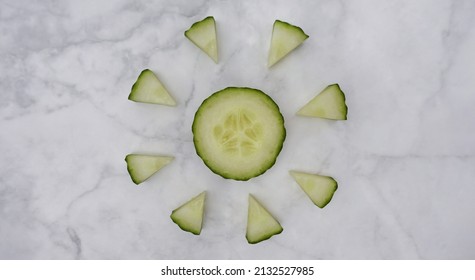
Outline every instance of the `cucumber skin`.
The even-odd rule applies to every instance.
[[[196,232],[186,228],[181,225],[179,220],[174,219],[172,215],[173,215],[174,211],[173,211],[171,215],[170,216],[170,217],[172,220],[182,231],[192,233],[194,235],[200,235],[201,233],[201,228],[198,232],[197,230]]]
[[[133,176],[130,175],[134,173],[134,169],[133,168],[129,166],[128,161],[127,161],[129,157],[129,156],[128,154],[125,158],[125,162],[127,163],[127,173],[128,171],[130,178],[134,184],[138,185],[142,183],[144,182],[138,180]]]
[[[215,170],[201,157],[199,148],[195,144],[195,149],[196,153],[202,160],[207,167],[214,173],[226,179],[231,179],[239,181],[247,181],[252,178],[257,177],[263,174],[273,166],[274,166],[278,156],[282,150],[286,137],[285,121],[279,107],[270,96],[261,91],[257,89],[246,87],[228,87],[214,93],[204,100],[199,107],[200,107],[211,99],[216,95],[221,94],[219,93],[224,92],[229,89],[242,89],[249,90],[258,91],[264,94],[267,99],[274,104],[279,110],[280,115],[283,127],[284,127],[281,144],[278,148],[277,156],[275,158],[266,169],[262,170],[262,172],[254,176],[250,177],[234,177],[230,176],[228,177],[222,174]],[[193,120],[192,128],[193,138],[193,142],[196,142],[195,135],[195,122]],[[195,121],[198,115],[200,110],[197,110],[194,116]]]
[[[348,118],[347,119],[348,111],[348,106],[346,104],[346,97],[345,93],[341,89],[338,83],[333,84],[329,85],[325,88],[333,87],[331,86],[336,86],[338,89],[342,94],[342,96],[344,104],[345,110],[344,109],[345,113],[344,118],[340,119],[341,120],[347,120]]]
[[[174,219],[172,215],[173,215],[174,212],[174,210],[170,216],[171,219],[182,231],[192,233],[194,235],[200,235],[201,233],[201,228],[198,232],[197,230],[196,232],[182,226],[179,220]]]
[[[277,235],[283,232],[283,227],[280,231],[269,235],[269,236],[266,237],[256,241],[248,241],[250,240],[246,237],[247,240],[249,244],[253,245],[269,239],[275,235]]]
[[[140,77],[145,73],[151,71],[150,69],[146,69],[142,70],[137,79],[135,83],[132,85],[130,95],[129,93],[128,100],[130,100],[135,102],[137,101],[133,100],[134,95],[135,91],[135,88],[138,87],[139,81],[140,81]]]
[[[127,170],[132,181],[137,185],[138,185],[144,182],[145,181],[140,181],[135,178],[137,177],[130,175],[134,173],[134,168],[132,168],[129,164],[129,158],[134,154],[128,154],[127,156],[126,154],[125,160],[127,164]]]
[[[330,203],[333,198],[333,197],[335,193],[338,189],[338,182],[332,177],[330,177],[334,183],[334,191],[328,197],[326,203],[322,204],[323,205],[318,205],[314,202],[312,201],[316,206],[322,209]]]
[[[137,180],[134,176],[130,176],[130,174],[133,174],[134,173],[134,169],[130,167],[127,164],[127,170],[132,181],[134,184],[138,185],[142,183],[142,181]],[[126,163],[127,161],[127,159],[128,155],[125,159]]]
[[[215,22],[215,20],[213,16],[209,16],[200,21],[198,21],[192,24],[188,30],[184,31],[184,36],[188,38],[187,34],[189,30],[196,26],[197,25],[201,24],[201,23],[211,19]]]
[[[277,235],[283,232],[283,228],[281,226],[281,230],[277,232],[267,235],[269,236],[264,237],[261,239],[254,241],[249,241],[249,239],[246,235],[246,241],[247,239],[248,243],[253,245],[269,239],[275,235]]]
[[[309,35],[305,33],[301,27],[294,25],[284,21],[279,20],[275,20],[274,25],[275,27],[276,23],[278,23],[286,25],[287,28],[296,28],[306,37],[305,40],[309,38]]]
[[[246,239],[248,242],[248,243],[253,245],[269,239],[275,235],[277,235],[283,232],[283,228],[281,225],[281,230],[274,233],[268,234],[270,235],[266,236],[261,239],[254,241],[250,241],[247,235],[246,234]]]
[[[131,92],[128,97],[128,101],[129,100],[136,102],[137,101],[133,100],[134,95],[136,87],[138,87],[140,83],[140,77],[142,77],[142,75],[148,72],[150,72],[155,75],[150,69],[146,69],[142,70],[138,77],[136,81],[132,86],[131,88]]]
[[[316,203],[309,197],[313,204],[321,209],[322,209],[328,205],[331,201],[332,200],[335,193],[338,189],[338,183],[333,177],[329,177],[334,181],[335,185],[335,188],[333,192],[328,197],[326,202],[320,205],[319,205]]]

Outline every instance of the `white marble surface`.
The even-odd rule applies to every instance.
[[[345,259],[475,259],[475,1],[309,1],[168,1],[16,1],[0,0],[0,259],[7,259]],[[190,127],[194,113],[202,100],[213,92],[231,85],[259,88],[271,95],[280,106],[285,118],[288,135],[282,152],[275,166],[264,175],[246,182],[225,180],[210,172],[194,152]],[[346,93],[350,120],[341,122],[295,117],[295,111],[325,86],[337,81]],[[310,37],[299,49],[269,71],[266,66],[272,24],[275,19],[285,20],[302,27]],[[283,223],[283,233],[257,245],[248,245],[245,236],[248,193],[253,193]],[[286,172],[290,169],[333,175],[341,185],[332,202],[323,210],[314,206]],[[145,67],[155,71],[180,105],[175,108],[129,102],[127,97],[137,76]],[[200,237],[181,231],[169,218],[170,211],[203,190],[209,191],[204,227]],[[142,185],[134,186],[127,173],[124,156],[133,152],[175,155],[175,161]],[[217,65],[183,36],[183,32],[194,22],[212,14],[217,21],[220,61]]]

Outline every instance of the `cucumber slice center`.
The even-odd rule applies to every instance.
[[[276,103],[265,93],[257,89],[230,87],[213,94],[205,100],[197,110],[193,124],[193,139],[196,151],[206,165],[215,173],[225,178],[245,181],[260,175],[273,166],[282,148],[286,133],[284,125],[284,120]]]
[[[263,127],[261,123],[256,120],[256,116],[251,111],[243,109],[238,109],[225,116],[222,124],[217,124],[213,129],[213,135],[217,143],[219,143],[221,150],[230,154],[236,154],[242,156],[248,156],[254,153],[259,149],[261,142],[261,138],[263,131]]]

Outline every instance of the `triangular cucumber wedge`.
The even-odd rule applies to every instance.
[[[268,61],[268,67],[272,66],[283,58],[305,41],[309,37],[300,27],[278,20],[274,21],[271,43]]]
[[[331,200],[334,194],[338,187],[337,183],[332,177],[295,171],[290,171],[291,175],[302,189],[308,196],[312,200],[314,204],[320,208],[324,208]]]
[[[142,155],[140,154],[130,154],[126,156],[125,160],[127,164],[127,168],[130,176],[133,182],[138,185],[146,180],[158,171],[168,164],[174,159],[173,157],[165,156]]]
[[[175,101],[154,73],[150,69],[146,69],[142,71],[137,80],[132,87],[132,89],[128,99],[132,101],[145,103],[160,104],[170,106],[177,106]]]
[[[266,208],[259,203],[252,195],[249,195],[248,218],[247,224],[246,237],[247,241],[251,244],[255,244],[268,239],[277,234],[281,233],[283,229],[279,222],[268,212]]]
[[[216,24],[213,16],[209,16],[204,19],[193,24],[189,29],[184,32],[184,35],[192,42],[203,51],[211,58],[213,59],[215,63],[218,63],[218,49],[217,45]]]
[[[321,92],[300,109],[297,113],[297,115],[311,117],[316,117],[335,120],[347,120],[347,114],[348,108],[345,102],[346,100],[344,92],[340,88],[338,84],[333,84],[328,86]]]
[[[204,205],[206,196],[206,192],[204,191],[198,195],[187,202],[178,208],[172,211],[170,217],[174,223],[175,223],[183,230],[198,235],[201,233],[204,213]]]

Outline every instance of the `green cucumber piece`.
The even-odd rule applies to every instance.
[[[204,213],[204,207],[206,195],[206,191],[204,191],[198,195],[176,209],[172,211],[170,217],[174,223],[175,223],[183,230],[198,235],[201,233]]]
[[[142,71],[137,80],[132,87],[132,89],[128,99],[132,101],[145,103],[160,104],[170,106],[177,106],[175,101],[168,92],[157,77],[150,69],[146,69]]]
[[[216,24],[213,16],[209,16],[204,19],[200,21],[196,22],[187,30],[184,33],[185,36],[198,47],[217,63],[218,63],[218,52],[216,30]]]
[[[311,117],[316,117],[335,120],[347,120],[347,114],[348,108],[345,102],[346,98],[344,92],[340,88],[338,84],[333,84],[328,86],[321,92],[300,109],[297,113],[297,115]]]
[[[135,154],[128,154],[125,159],[127,166],[128,172],[133,182],[138,185],[146,180],[158,171],[171,162],[175,158],[167,156],[158,156]]]
[[[268,61],[268,67],[272,66],[283,58],[305,41],[309,37],[300,27],[278,20],[274,21],[271,43]]]
[[[257,201],[253,195],[249,195],[248,218],[247,222],[246,237],[247,241],[251,244],[255,244],[268,239],[274,235],[279,234],[283,231],[283,229],[279,222],[268,212],[268,210]]]
[[[286,133],[283,117],[278,106],[270,97],[260,90],[249,88],[228,87],[211,95],[201,105],[195,115],[192,127],[194,145],[197,153],[208,167],[215,173],[225,178],[245,181],[262,174],[274,165],[276,159],[282,148]]]
[[[338,187],[336,180],[332,177],[295,171],[290,171],[291,175],[302,189],[308,196],[312,200],[314,204],[320,208],[324,208],[331,200],[334,194]]]

